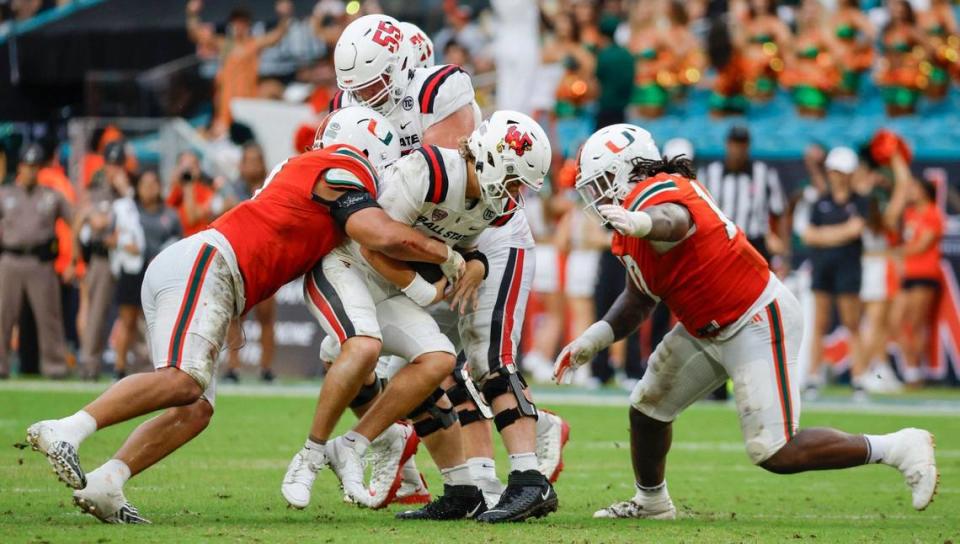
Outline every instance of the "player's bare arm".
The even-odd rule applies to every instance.
[[[409,263],[392,258],[378,251],[372,250],[361,246],[361,254],[371,266],[375,270],[384,278],[398,288],[419,305],[426,307],[442,300],[448,283],[445,277],[441,277],[438,281],[432,283],[415,271]]]
[[[449,148],[457,148],[460,138],[471,133],[476,127],[474,111],[471,103],[460,108],[442,120],[426,129],[423,136],[423,144]]]
[[[639,211],[629,211],[620,206],[610,204],[598,206],[599,212],[613,227],[624,235],[647,239],[652,241],[671,242],[678,242],[685,238],[693,224],[689,211],[682,205],[674,203],[665,203]]]
[[[654,300],[645,295],[628,279],[627,286],[601,320],[593,324],[577,338],[563,349],[557,359],[554,368],[554,379],[558,384],[563,382],[567,372],[587,363],[600,351],[633,332],[651,313],[656,304]]]

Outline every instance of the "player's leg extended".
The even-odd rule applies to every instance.
[[[304,445],[290,462],[281,485],[281,493],[290,505],[297,508],[304,508],[309,504],[312,487],[317,472],[328,463],[327,442],[344,411],[353,403],[373,374],[382,345],[375,304],[363,279],[356,270],[334,255],[329,255],[304,277],[304,298],[307,306],[329,337],[337,339],[320,356],[335,359],[328,369],[322,386],[308,437]],[[339,354],[335,349],[339,344]]]
[[[206,360],[217,349],[207,338],[217,339],[213,322],[223,314],[232,315],[234,308],[221,308],[219,302],[212,307],[202,304],[219,296],[233,305],[232,283],[224,260],[213,247],[193,240],[183,240],[157,257],[144,282],[144,309],[149,312],[148,325],[151,354],[158,372],[127,377],[114,385],[82,410],[67,418],[40,422],[28,428],[28,442],[47,455],[62,480],[75,489],[82,489],[86,483],[75,452],[81,442],[98,429],[164,408],[189,404],[199,399],[205,384],[209,383],[214,359]]]
[[[913,506],[918,509],[924,509],[934,497],[937,481],[932,434],[918,429],[904,429],[888,435],[855,435],[828,428],[813,428],[797,431],[800,411],[797,383],[797,361],[802,332],[799,302],[783,288],[774,301],[723,346],[723,362],[733,378],[737,404],[748,454],[753,462],[772,472],[786,474],[806,471],[847,468],[870,463],[884,463],[899,469],[904,475],[913,494]]]
[[[113,459],[88,475],[86,485],[74,493],[74,501],[85,511],[109,523],[136,523],[145,521],[124,498],[123,485],[129,476],[140,472],[174,451],[205,428],[213,410],[201,407],[212,401],[218,356],[225,339],[228,323],[237,313],[236,288],[227,260],[214,247],[200,241],[187,239],[156,258],[144,280],[143,297],[150,352],[157,371],[151,374],[140,374],[124,378],[82,411],[69,418],[40,424],[40,433],[60,427],[72,428],[76,438],[82,439],[78,432],[92,433],[90,422],[99,428],[162,408],[171,409],[137,428]],[[189,273],[177,269],[178,263],[191,265]],[[67,420],[81,423],[70,426]]]
[[[668,493],[665,476],[666,457],[672,442],[672,421],[692,403],[710,393],[726,380],[726,374],[709,347],[704,347],[678,323],[663,339],[651,356],[646,372],[631,394],[631,406],[629,411],[632,461],[636,492],[631,499],[617,503],[593,513],[595,518],[631,518],[674,519],[677,513]]]

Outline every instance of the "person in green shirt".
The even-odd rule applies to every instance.
[[[625,122],[625,111],[632,95],[635,70],[633,57],[627,49],[614,42],[613,37],[620,21],[615,16],[604,16],[599,23],[600,37],[596,52],[597,58],[596,75],[599,87],[599,96],[597,102],[596,127],[600,128],[613,124]]]

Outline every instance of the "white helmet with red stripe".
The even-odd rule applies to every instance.
[[[600,129],[588,138],[581,149],[578,161],[578,175],[575,187],[586,204],[585,208],[600,217],[595,206],[611,203],[620,205],[630,190],[630,176],[634,168],[642,160],[661,160],[660,153],[654,140],[649,132],[637,126],[628,124],[615,124]]]
[[[349,106],[331,113],[325,118],[316,135],[313,150],[336,144],[349,144],[364,153],[374,168],[380,172],[400,157],[399,136],[391,122],[381,114],[369,108],[360,106]]]
[[[334,53],[334,63],[338,87],[353,96],[355,100],[384,114],[389,114],[401,100],[409,80],[410,60],[410,46],[406,43],[399,21],[387,15],[376,14],[359,17],[345,28],[337,42]]]
[[[412,56],[412,68],[428,68],[435,65],[434,54],[434,45],[432,41],[426,33],[416,25],[408,22],[401,22],[400,24],[403,35],[407,43],[410,47],[410,52]]]
[[[508,190],[508,184],[517,180],[536,192],[542,188],[544,179],[549,169],[552,156],[551,146],[546,134],[537,122],[525,114],[508,110],[495,112],[472,133],[468,140],[468,148],[476,159],[475,168],[484,201],[499,214],[512,213],[523,206],[522,193],[518,191],[514,194]]]

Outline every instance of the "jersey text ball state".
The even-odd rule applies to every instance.
[[[365,191],[377,197],[377,180],[375,171],[359,151],[347,145],[334,145],[321,150],[310,151],[287,160],[276,167],[255,197],[242,203],[215,221],[211,226],[227,238],[236,255],[238,266],[244,281],[245,312],[261,301],[273,295],[281,286],[306,273],[318,261],[341,243],[344,235],[332,217],[327,206],[315,196],[312,188],[326,170],[342,169],[352,173],[361,184],[351,183],[330,188],[341,191]]]
[[[624,200],[623,207],[634,212],[664,203],[678,203],[687,209],[694,225],[684,241],[672,244],[614,234],[612,250],[623,262],[634,285],[644,294],[657,301],[662,300],[690,332],[699,337],[709,337],[738,320],[762,294],[770,279],[770,272],[766,262],[747,241],[742,231],[721,213],[705,191],[698,183],[676,175],[660,174],[639,183]],[[656,252],[654,243],[671,248],[662,253]]]

